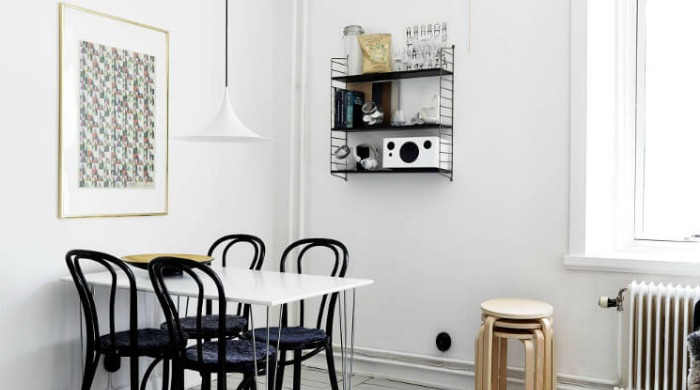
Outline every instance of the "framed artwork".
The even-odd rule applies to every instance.
[[[169,36],[168,31],[72,5],[61,3],[59,9],[59,218],[166,215],[168,204],[168,136]]]

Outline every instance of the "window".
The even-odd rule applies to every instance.
[[[636,133],[637,137],[635,195],[635,238],[644,239],[683,240],[694,235],[700,235],[700,116],[700,51],[694,48],[700,35],[700,25],[696,20],[700,10],[700,2],[689,0],[638,0],[637,5],[637,102]]]
[[[638,272],[700,274],[700,245],[692,236],[700,233],[700,116],[695,115],[700,105],[700,51],[694,49],[694,37],[700,37],[700,26],[692,20],[700,10],[700,4],[689,0],[587,0],[572,2],[571,103],[571,168],[570,247],[564,263],[570,268],[579,268]]]

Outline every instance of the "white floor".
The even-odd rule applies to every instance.
[[[354,375],[352,381],[352,389],[357,390],[436,390],[438,389],[383,379],[377,379],[365,376],[358,375]],[[331,390],[328,374],[323,370],[305,367],[302,367],[302,375],[301,390]],[[241,376],[236,374],[230,374],[227,380],[227,389],[234,389],[238,386]],[[292,367],[285,369],[285,379],[283,389],[292,389]],[[264,378],[259,378],[263,380],[257,389],[264,389]],[[200,390],[198,386],[189,390]],[[212,388],[216,388],[212,382]],[[337,379],[341,380],[340,374]],[[342,383],[339,387],[342,389]]]

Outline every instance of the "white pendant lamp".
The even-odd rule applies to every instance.
[[[248,128],[239,118],[234,111],[232,107],[229,95],[228,74],[228,0],[225,0],[226,4],[225,34],[225,88],[223,100],[219,110],[212,122],[200,132],[195,134],[190,135],[176,136],[176,139],[192,141],[207,142],[246,142],[262,140],[270,140],[270,138],[261,136]]]

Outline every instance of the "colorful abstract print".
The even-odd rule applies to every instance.
[[[155,120],[155,56],[116,48],[85,41],[80,41],[80,66],[79,89],[80,129],[79,188],[154,188]]]

